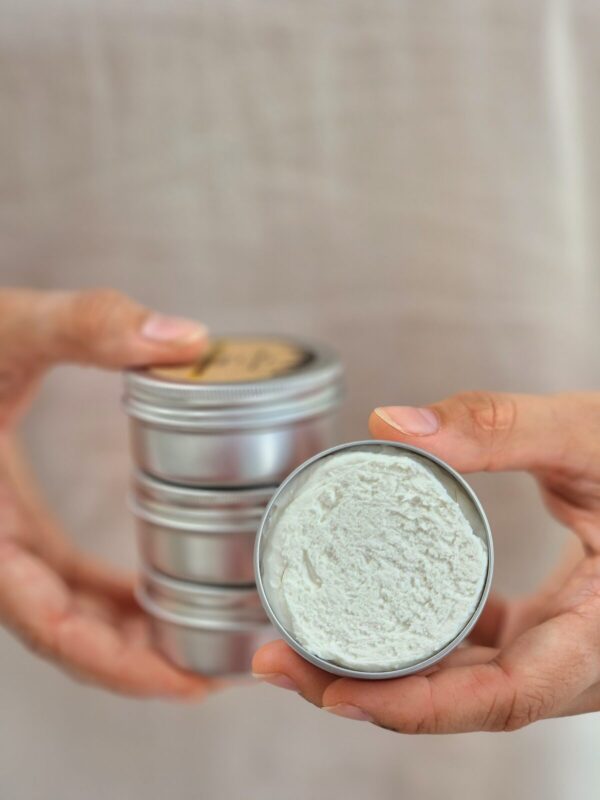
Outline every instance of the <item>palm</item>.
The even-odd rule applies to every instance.
[[[81,680],[135,696],[201,696],[217,684],[198,676],[182,672],[170,665],[151,648],[149,623],[135,602],[132,580],[78,553],[73,547],[39,497],[31,477],[14,441],[5,436],[0,446],[0,619],[34,650],[58,663],[66,670]]]
[[[13,630],[26,644],[84,680],[133,695],[186,696],[203,694],[216,683],[174,668],[151,649],[147,622],[135,605],[131,581],[87,558],[76,551],[39,496],[34,481],[11,435],[23,415],[39,380],[49,367],[64,361],[112,369],[153,364],[176,364],[194,361],[207,346],[206,328],[192,321],[155,314],[113,290],[74,292],[37,292],[24,289],[0,290],[0,621]]]

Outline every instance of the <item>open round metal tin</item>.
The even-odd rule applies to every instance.
[[[493,570],[493,545],[490,527],[484,511],[475,493],[460,474],[443,461],[423,450],[396,442],[373,440],[364,440],[341,445],[329,449],[312,457],[290,474],[275,493],[266,509],[257,535],[254,556],[255,577],[260,598],[266,612],[282,638],[298,653],[309,662],[333,674],[355,678],[378,680],[403,676],[427,669],[442,659],[458,646],[469,634],[483,610],[491,585]],[[348,450],[356,450],[366,452],[397,452],[407,454],[425,465],[458,503],[474,532],[485,544],[487,551],[487,570],[482,590],[476,607],[471,617],[457,635],[442,648],[427,658],[392,670],[380,671],[361,671],[328,661],[311,652],[293,637],[278,617],[268,596],[263,580],[263,570],[262,561],[265,544],[276,520],[279,509],[287,505],[314,465],[322,460]]]

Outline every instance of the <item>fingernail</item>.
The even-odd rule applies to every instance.
[[[261,674],[253,673],[253,677],[261,681],[266,682],[274,686],[299,693],[299,687],[286,675],[277,673],[267,674]]]
[[[332,706],[323,707],[323,710],[335,715],[349,719],[374,723],[374,719],[359,707],[349,704],[342,703]]]
[[[430,409],[426,408],[418,408],[406,406],[398,406],[394,407],[376,408],[375,413],[385,422],[405,434],[421,436],[431,435],[437,432],[440,427],[440,420],[436,413]]]
[[[153,314],[145,320],[140,332],[143,337],[151,341],[159,343],[191,343],[207,337],[207,329],[202,324],[185,318],[171,317],[160,314]]]

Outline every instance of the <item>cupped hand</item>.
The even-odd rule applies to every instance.
[[[134,601],[131,580],[79,553],[62,530],[43,502],[15,439],[15,430],[43,373],[60,361],[111,369],[155,363],[175,363],[196,358],[206,345],[206,332],[202,325],[186,320],[154,314],[111,289],[77,293],[32,291],[15,289],[0,291],[0,621],[15,633],[27,646],[80,679],[122,693],[137,696],[188,697],[204,695],[215,683],[172,667],[151,648],[147,620]]]
[[[541,719],[600,710],[600,394],[589,393],[534,396],[466,392],[424,409],[393,407],[378,409],[371,415],[370,428],[375,438],[401,441],[430,451],[462,472],[509,470],[526,470],[536,478],[549,511],[578,536],[582,546],[557,577],[532,596],[510,603],[492,596],[467,646],[461,647],[427,673],[383,681],[340,679],[307,663],[281,641],[264,646],[255,656],[253,668],[257,676],[282,687],[295,689],[309,701],[341,716],[368,721],[399,732],[420,733],[514,730]]]

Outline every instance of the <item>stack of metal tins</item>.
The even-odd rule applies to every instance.
[[[194,365],[130,370],[125,375],[125,406],[130,418],[131,445],[135,467],[131,504],[136,519],[141,567],[137,599],[150,616],[156,647],[178,666],[210,675],[246,673],[256,648],[275,636],[255,590],[253,566],[254,539],[264,510],[279,483],[303,461],[335,443],[337,410],[342,394],[342,370],[338,359],[329,348],[276,337],[234,337],[217,340],[203,360]]]

